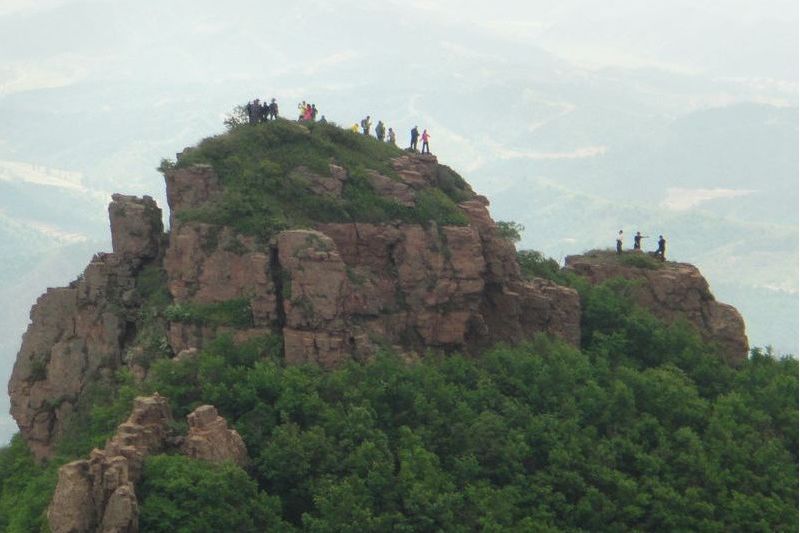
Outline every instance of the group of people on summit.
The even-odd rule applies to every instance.
[[[422,139],[422,153],[430,154],[429,141],[430,135],[425,128],[421,136],[416,125],[412,129],[410,133],[411,140],[410,141],[409,150],[417,151],[418,139]],[[396,133],[390,126],[388,130],[383,122],[379,120],[375,127],[375,135],[378,140],[382,142],[387,142],[396,146]],[[360,132],[367,136],[371,135],[372,120],[369,114],[360,121],[361,124],[355,123],[351,126],[350,130],[356,133]]]
[[[278,105],[275,98],[271,98],[269,103],[257,99],[248,102],[244,108],[249,124],[255,124],[266,121],[278,119]],[[426,128],[420,133],[416,125],[410,130],[410,144],[408,150],[417,151],[418,142],[421,138],[422,143],[421,154],[430,154],[429,141],[431,137]],[[298,122],[317,122],[318,109],[315,104],[302,101],[298,106]],[[375,127],[375,137],[380,141],[396,145],[396,132],[379,120]],[[362,133],[367,136],[371,135],[372,121],[368,114],[358,123],[354,123],[349,129],[355,133]],[[328,123],[323,114],[318,122],[322,123]]]
[[[265,100],[263,103],[258,99],[248,102],[245,107],[245,111],[247,115],[250,124],[254,124],[265,121],[278,119],[278,105],[275,98],[272,98],[269,104]]]
[[[665,257],[666,241],[663,235],[659,235],[657,251],[653,252],[655,256],[660,258],[663,261],[665,261]],[[650,236],[642,235],[638,230],[634,236],[634,243],[633,248],[634,252],[641,252],[641,240],[647,238]],[[616,254],[621,255],[623,251],[623,246],[624,234],[622,229],[620,229],[616,237]]]

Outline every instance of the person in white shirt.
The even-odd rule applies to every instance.
[[[616,250],[618,255],[622,254],[623,235],[623,231],[624,230],[620,229],[616,238]]]

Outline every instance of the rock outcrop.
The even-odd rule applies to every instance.
[[[222,304],[233,299],[247,298],[252,312],[252,322],[234,329],[206,324],[171,322],[169,341],[174,353],[201,346],[224,330],[241,339],[272,332],[282,333],[286,360],[291,363],[313,362],[329,368],[349,358],[367,359],[381,343],[403,351],[423,352],[427,349],[474,351],[499,340],[517,342],[539,331],[555,334],[577,344],[579,337],[579,303],[576,291],[543,281],[525,282],[520,276],[513,245],[501,237],[488,212],[488,200],[472,193],[459,206],[470,224],[457,227],[400,223],[318,223],[313,230],[289,230],[278,233],[268,244],[233,232],[231,228],[183,220],[174,214],[203,208],[219,193],[219,180],[208,166],[199,166],[167,171],[167,184],[173,224],[164,264],[171,293],[176,303],[192,305]],[[377,194],[405,206],[414,205],[418,191],[438,187],[446,170],[433,156],[406,155],[391,160],[397,178],[370,171],[366,178]],[[345,168],[331,163],[329,176],[320,176],[301,166],[291,174],[305,184],[310,194],[338,196],[349,177]],[[191,182],[200,192],[187,192]]]
[[[192,458],[217,463],[228,461],[243,466],[249,461],[244,443],[237,432],[228,428],[226,420],[218,415],[216,409],[208,404],[200,407],[186,417],[190,428],[186,438],[172,438],[169,427],[172,417],[167,400],[157,394],[153,396],[136,398],[129,418],[119,426],[116,433],[102,450],[96,449],[92,451],[88,460],[79,460],[63,465],[59,470],[58,482],[47,513],[51,533],[138,533],[138,502],[134,487],[141,477],[144,460],[150,455],[167,451],[177,446],[180,452]]]
[[[31,322],[25,335],[9,383],[11,411],[32,451],[39,458],[51,456],[51,442],[60,435],[86,386],[92,382],[110,378],[123,363],[126,347],[135,336],[140,303],[136,291],[136,275],[143,266],[158,260],[163,246],[161,212],[151,197],[138,198],[115,194],[109,207],[113,252],[96,254],[81,276],[68,287],[51,289],[41,296],[31,310]]]
[[[59,479],[47,513],[51,533],[80,533],[87,532],[120,533],[134,533],[138,531],[138,504],[135,493],[135,484],[140,478],[144,459],[149,455],[163,450],[168,433],[168,425],[172,419],[166,398],[157,395],[152,397],[140,397],[135,400],[132,412],[127,421],[120,425],[115,435],[102,450],[96,449],[91,452],[90,459],[74,461],[59,468]]]
[[[638,267],[620,262],[614,254],[604,253],[595,253],[586,255],[566,257],[565,268],[586,278],[594,284],[618,277],[641,282],[631,285],[632,296],[637,304],[649,310],[656,316],[670,322],[683,317],[695,326],[705,340],[718,344],[725,359],[735,365],[746,359],[748,352],[748,342],[742,317],[734,307],[717,301],[710,291],[708,283],[696,267],[690,264],[669,262],[661,263],[655,268]]]
[[[197,408],[187,416],[189,431],[181,446],[181,452],[188,457],[215,463],[232,462],[240,466],[245,466],[249,460],[243,439],[235,429],[229,429],[226,420],[218,414],[216,408],[210,405],[204,405]]]
[[[239,233],[231,226],[198,221],[197,213],[211,212],[225,196],[224,184],[211,165],[179,166],[165,170],[171,229],[164,237],[160,211],[151,198],[115,195],[109,208],[113,253],[96,255],[81,278],[66,288],[51,289],[35,304],[9,386],[13,416],[37,458],[51,456],[52,446],[83,397],[88,383],[109,378],[126,364],[138,379],[145,379],[147,357],[191,357],[218,335],[228,333],[236,342],[270,334],[281,334],[287,363],[315,363],[329,368],[349,359],[366,360],[384,345],[409,356],[431,350],[477,353],[496,342],[519,342],[543,331],[578,345],[580,338],[580,304],[577,292],[543,279],[523,280],[512,243],[502,237],[488,210],[488,199],[475,194],[456,174],[429,155],[404,154],[380,163],[381,170],[363,170],[356,179],[343,165],[331,160],[327,173],[301,165],[287,173],[292,185],[327,202],[343,202],[352,179],[400,209],[413,209],[426,198],[449,193],[448,202],[457,202],[453,225],[406,221],[316,223],[305,229],[288,229],[263,238]],[[571,258],[568,267],[596,281],[619,274],[646,280],[639,300],[661,317],[687,316],[707,338],[721,342],[732,361],[740,360],[747,348],[738,312],[713,300],[704,279],[690,265],[668,266],[662,270],[614,269]],[[173,306],[160,310],[159,352],[154,355],[138,340],[143,330],[140,273],[161,273]]]

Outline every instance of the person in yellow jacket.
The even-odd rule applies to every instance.
[[[350,130],[354,133],[359,133],[359,125],[358,123],[354,123],[350,128]]]

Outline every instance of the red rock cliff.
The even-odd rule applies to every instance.
[[[705,340],[718,344],[725,359],[735,365],[746,359],[748,352],[748,342],[742,317],[734,307],[717,301],[710,291],[708,283],[696,267],[690,264],[670,262],[658,263],[656,268],[643,268],[619,262],[614,254],[596,253],[566,257],[565,265],[567,269],[587,278],[591,283],[599,283],[617,277],[640,282],[632,285],[631,290],[636,303],[652,312],[655,316],[670,322],[680,318],[686,319],[695,326]]]

